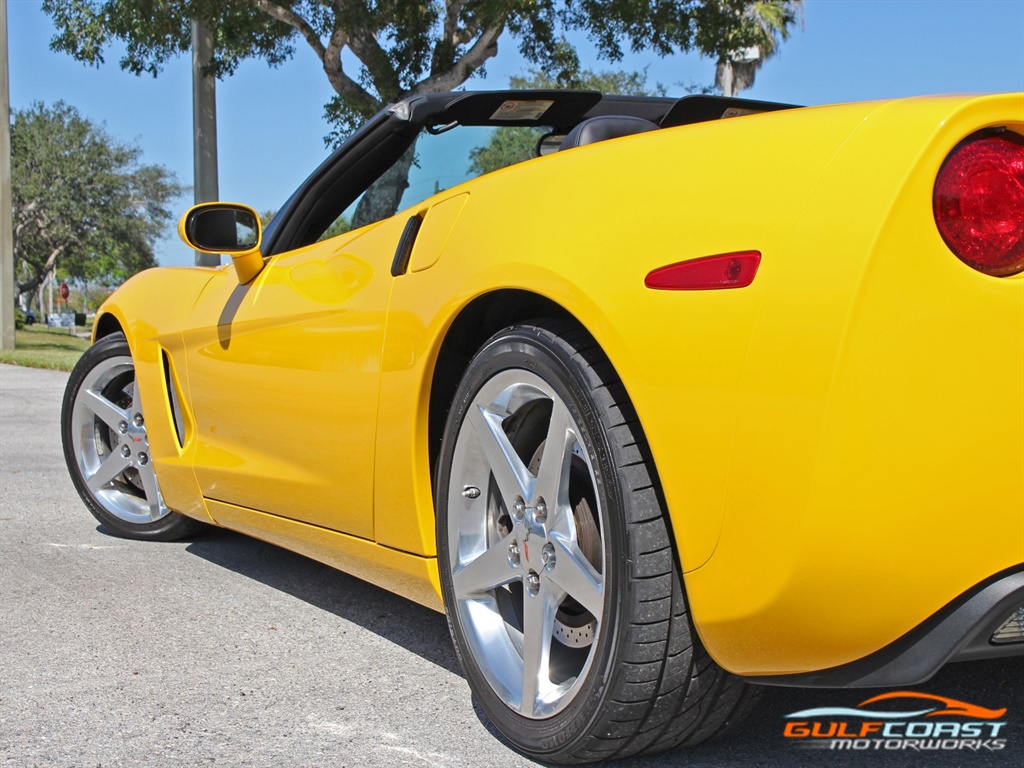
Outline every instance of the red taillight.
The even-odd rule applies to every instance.
[[[745,287],[751,284],[757,271],[761,254],[756,251],[747,251],[700,258],[663,267],[650,272],[645,279],[645,286],[649,288],[668,290],[701,290],[735,288]]]
[[[940,233],[953,253],[968,265],[989,275],[1004,276],[1024,271],[1024,136],[1008,131],[995,134],[985,132],[968,138],[953,151],[941,169],[935,183],[933,203],[935,219]]]

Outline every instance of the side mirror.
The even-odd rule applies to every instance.
[[[204,253],[229,254],[232,258],[239,282],[243,284],[250,282],[262,269],[264,264],[260,250],[262,231],[258,215],[254,209],[241,204],[213,202],[196,205],[185,213],[179,221],[178,232],[183,241],[192,248]]]

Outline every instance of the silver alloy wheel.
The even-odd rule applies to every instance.
[[[588,674],[600,634],[605,607],[605,534],[592,464],[578,427],[560,396],[541,377],[524,370],[503,370],[485,382],[475,396],[458,433],[448,491],[448,552],[457,612],[474,658],[495,694],[514,711],[529,719],[547,718],[563,710],[575,698]]]
[[[145,524],[161,520],[170,513],[161,496],[149,450],[145,421],[137,392],[133,362],[130,356],[116,356],[104,359],[86,374],[76,394],[71,414],[70,433],[73,452],[82,478],[95,501],[110,514],[126,523]]]

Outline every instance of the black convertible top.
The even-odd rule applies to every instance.
[[[567,132],[580,122],[591,117],[614,115],[637,117],[656,123],[661,127],[670,127],[743,115],[794,108],[795,105],[708,95],[693,95],[680,98],[604,95],[596,91],[566,90],[525,90],[513,91],[453,92],[412,96],[384,110],[427,128],[454,123],[465,126],[544,126],[560,132]]]

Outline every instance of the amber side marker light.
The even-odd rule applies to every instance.
[[[666,266],[652,271],[645,277],[645,286],[652,289],[669,290],[710,290],[748,287],[755,277],[761,256],[759,251],[746,251],[699,258]]]
[[[1024,137],[1009,130],[994,131],[986,130],[972,135],[959,144],[946,159],[936,179],[933,197],[934,216],[939,232],[952,252],[967,265],[988,275],[1003,277],[1024,271]]]

